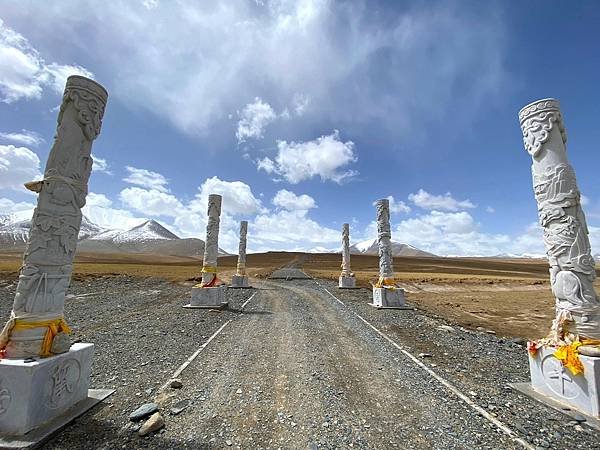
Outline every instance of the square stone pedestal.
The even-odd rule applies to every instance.
[[[377,287],[373,286],[373,302],[371,306],[381,309],[408,309],[405,302],[404,289],[398,288],[389,288]]]
[[[206,309],[222,309],[227,307],[228,303],[226,300],[226,286],[218,286],[214,287],[194,287],[192,288],[190,304],[183,306],[187,308]]]
[[[232,278],[231,284],[230,288],[249,288],[251,287],[249,283],[248,276],[244,275],[233,275]]]
[[[341,276],[340,275],[339,280],[338,288],[343,289],[355,289],[356,287],[356,281],[355,277],[347,277]]]
[[[584,374],[574,375],[557,360],[553,355],[555,348],[551,347],[541,347],[534,356],[529,355],[531,382],[531,388],[537,393],[563,405],[573,408],[586,415],[591,416],[596,419],[600,419],[600,358],[578,355],[584,368]]]
[[[38,445],[56,431],[114,392],[113,390],[88,390],[94,345],[86,343],[79,343],[71,346],[69,352],[51,357],[32,360],[14,359],[0,359],[0,448],[29,448]]]

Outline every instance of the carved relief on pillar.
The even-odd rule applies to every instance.
[[[0,416],[4,414],[9,410],[12,400],[12,395],[9,389],[4,386],[4,380],[0,377]]]
[[[537,157],[542,149],[542,146],[549,140],[552,129],[556,125],[559,130],[563,143],[566,144],[567,140],[566,132],[559,107],[559,102],[553,99],[544,99],[526,106],[519,113],[519,119],[521,124],[525,148],[532,157]]]
[[[344,222],[342,229],[342,254],[341,277],[353,277],[354,275],[351,270],[350,259],[349,229],[349,224]]]
[[[595,264],[592,256],[585,216],[581,207],[580,198],[575,173],[566,156],[566,135],[558,101],[551,99],[544,99],[526,106],[519,114],[525,147],[533,159],[532,174],[535,197],[538,205],[539,224],[544,228],[544,240],[549,262],[552,291],[556,298],[556,316],[549,337],[543,342],[552,345],[569,344],[578,338],[600,339],[600,303],[593,287],[595,276]]]
[[[91,80],[80,76],[72,76],[68,78],[59,113],[57,131],[46,165],[43,180],[30,182],[24,186],[40,195],[34,212],[11,317],[0,335],[0,349],[4,349],[6,357],[50,356],[52,347],[56,352],[68,351],[68,342],[65,347],[51,346],[56,334],[69,332],[63,317],[65,292],[70,283],[72,267],[82,216],[81,209],[85,204],[92,164],[91,150],[93,141],[100,133],[103,115],[108,95],[103,87]]]
[[[246,274],[246,253],[247,237],[247,233],[248,221],[240,221],[240,233],[238,253],[238,261],[237,266],[236,275],[243,276]]]
[[[207,223],[204,255],[203,259],[202,280],[200,287],[210,287],[214,286],[218,283],[217,270],[218,246],[218,240],[220,220],[222,197],[216,194],[210,194],[208,199],[207,218]]]
[[[390,224],[389,201],[388,199],[381,199],[375,202],[377,217],[378,244],[379,254],[380,278],[378,284],[388,285],[393,285],[393,278],[394,274],[391,244],[391,229]]]

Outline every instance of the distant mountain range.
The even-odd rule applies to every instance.
[[[83,215],[77,250],[84,252],[117,253],[149,253],[176,256],[202,256],[204,251],[204,241],[196,238],[180,238],[155,220],[149,220],[128,230],[119,230],[103,228],[92,222]],[[0,249],[7,249],[20,250],[25,248],[31,225],[31,220],[13,215],[0,215]],[[228,253],[219,248],[220,255],[227,255]]]
[[[394,241],[391,241],[392,247],[392,254],[394,257],[411,256],[424,256],[431,257],[436,255],[419,249],[411,245]],[[379,252],[377,239],[367,240],[359,242],[350,246],[350,250],[351,254],[379,255]]]
[[[413,246],[395,241],[391,241],[392,245],[392,254],[394,257],[409,256],[423,256],[432,257],[436,255],[419,249]],[[350,246],[350,253],[356,255],[360,254],[367,255],[378,255],[378,246],[377,239],[367,240],[356,243]],[[308,252],[311,253],[341,253],[341,249],[327,249],[323,247],[315,247]]]

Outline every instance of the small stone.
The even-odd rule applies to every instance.
[[[172,389],[181,389],[183,386],[183,384],[181,380],[179,379],[172,379],[169,385]]]
[[[441,325],[436,328],[441,331],[445,331],[451,333],[453,333],[457,331],[451,326],[445,325]]]
[[[419,353],[419,355],[417,355],[421,358],[431,358],[433,355],[429,353]]]
[[[230,440],[226,440],[226,442],[225,442],[227,446],[232,446],[233,444],[234,443]]]
[[[583,432],[584,430],[582,426],[578,424],[579,425],[575,425],[574,428],[576,431]]]
[[[145,436],[153,432],[157,431],[165,426],[164,420],[162,416],[161,416],[159,412],[155,412],[141,427],[137,433],[141,436]]]
[[[186,399],[179,401],[172,405],[170,409],[170,413],[173,415],[177,415],[184,411],[190,404],[190,401]]]
[[[129,415],[129,419],[132,421],[138,421],[147,417],[158,411],[159,407],[156,403],[148,403],[141,406]]]
[[[64,332],[57,333],[52,342],[51,349],[52,354],[59,354],[63,353],[68,352],[71,346],[71,340],[68,334]]]
[[[242,389],[241,388],[237,390],[236,393],[236,394],[241,395],[242,393]]]
[[[585,422],[586,422],[587,418],[580,414],[574,414],[573,417],[574,420],[580,423]]]

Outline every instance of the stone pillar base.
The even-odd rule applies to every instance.
[[[355,277],[340,276],[339,278],[339,282],[338,287],[342,289],[352,289],[356,288],[356,281]]]
[[[229,287],[236,288],[249,288],[251,287],[249,283],[248,276],[246,275],[233,275],[232,277],[231,286]]]
[[[222,309],[228,306],[226,299],[226,286],[218,286],[216,287],[194,287],[192,288],[190,304],[183,306],[189,308],[212,309]]]
[[[406,309],[407,307],[405,302],[404,289],[398,288],[393,289],[387,288],[380,288],[373,286],[373,303],[370,305],[381,309],[385,308],[396,309]]]
[[[87,343],[78,343],[71,346],[69,352],[46,358],[40,358],[31,362],[21,359],[0,359],[0,433],[4,435],[22,435],[51,421],[79,403],[87,399],[94,345]]]
[[[600,419],[600,358],[578,355],[585,370],[583,374],[574,375],[557,360],[553,355],[555,348],[551,347],[540,347],[534,357],[529,353],[529,359],[531,379],[531,386],[534,391],[550,398],[562,404],[573,408],[583,413]]]

